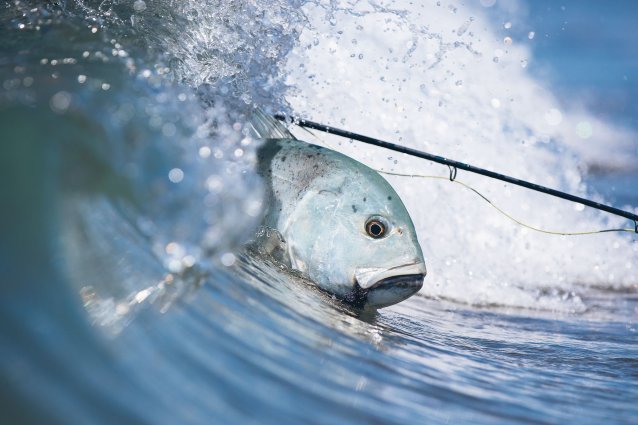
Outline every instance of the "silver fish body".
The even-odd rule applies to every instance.
[[[257,113],[253,120],[254,135],[267,139],[258,152],[259,172],[267,182],[267,210],[263,224],[266,228],[276,229],[285,241],[282,258],[292,268],[301,272],[323,289],[347,301],[367,307],[382,308],[404,300],[416,293],[422,286],[426,270],[424,259],[411,218],[397,193],[376,171],[340,153],[295,139],[283,126],[261,113]]]

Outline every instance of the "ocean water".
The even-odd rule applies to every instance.
[[[0,6],[0,271],[0,407],[2,423],[66,424],[353,423],[601,423],[630,424],[638,422],[638,236],[630,232],[569,237],[538,233],[512,222],[464,187],[442,179],[385,175],[402,197],[415,223],[429,270],[422,291],[407,301],[375,312],[359,311],[334,299],[294,273],[246,248],[261,218],[263,187],[254,170],[257,142],[242,132],[252,108],[294,114],[474,164],[638,212],[638,149],[635,118],[634,4],[620,1],[607,11],[573,2],[474,1],[466,2],[250,0],[246,1],[11,1]],[[634,223],[545,196],[460,172],[457,179],[475,188],[518,220],[548,230],[572,232],[618,227],[633,228]],[[342,151],[383,172],[446,177],[445,167],[293,127],[297,137]],[[596,22],[597,49],[588,49],[591,32],[583,22]],[[589,62],[566,60],[576,48],[588,53]]]

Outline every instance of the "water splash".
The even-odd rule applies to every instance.
[[[609,167],[627,167],[632,160],[628,152],[633,134],[603,122],[579,109],[562,109],[549,90],[531,77],[519,64],[532,56],[523,39],[504,45],[498,31],[485,20],[482,10],[468,7],[449,9],[447,3],[419,4],[397,1],[386,7],[332,8],[337,26],[325,21],[323,7],[312,2],[303,8],[311,25],[301,34],[300,44],[290,57],[288,81],[298,89],[287,98],[297,113],[316,121],[330,123],[448,157],[461,160],[583,196],[591,195],[583,181],[583,170],[604,158]],[[431,271],[421,294],[478,305],[501,305],[581,312],[588,309],[580,296],[588,286],[630,288],[638,282],[637,269],[632,265],[638,255],[638,248],[631,235],[610,235],[582,238],[548,237],[530,232],[504,220],[490,208],[448,184],[393,177],[392,181],[412,212]],[[626,223],[607,216],[522,190],[461,173],[459,178],[472,184],[496,203],[524,221],[547,228],[569,230],[589,230]],[[329,138],[325,141],[381,170],[445,175],[445,168],[404,157],[386,160],[387,152]],[[591,128],[596,128],[596,140],[581,138]],[[352,55],[363,54],[364,60],[353,60]]]

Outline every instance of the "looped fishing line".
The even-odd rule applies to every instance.
[[[533,231],[545,234],[565,236],[578,236],[591,235],[612,232],[621,232],[638,233],[638,220],[634,220],[635,229],[627,228],[606,229],[580,232],[563,232],[546,230],[529,225],[517,219],[496,205],[489,199],[473,187],[456,179],[457,175],[458,169],[452,165],[448,165],[450,173],[449,178],[440,176],[430,175],[410,174],[393,172],[375,169],[377,172],[388,175],[392,175],[401,177],[424,178],[443,180],[449,180],[450,182],[458,184],[473,192],[485,201],[498,212],[512,221],[523,227]],[[298,127],[307,132],[326,146],[330,146],[330,144],[305,127],[300,126]]]
[[[457,174],[458,170],[457,167],[449,165],[448,166],[450,173],[450,175],[449,180],[453,182],[455,181]]]

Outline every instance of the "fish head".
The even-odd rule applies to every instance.
[[[289,244],[289,255],[293,267],[303,272],[325,290],[353,303],[372,308],[382,308],[405,300],[421,289],[426,272],[425,262],[412,220],[402,201],[392,187],[375,171],[362,166],[359,170],[308,192],[306,196],[297,206],[298,210],[286,231]]]

